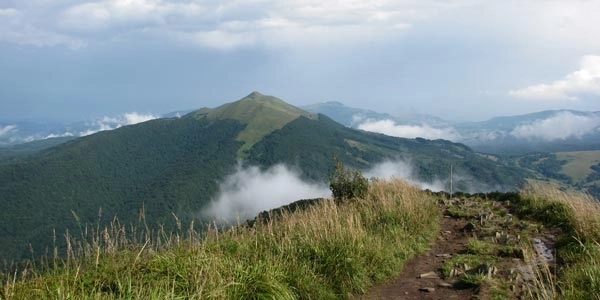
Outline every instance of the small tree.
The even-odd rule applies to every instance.
[[[368,179],[362,176],[361,172],[357,170],[346,169],[338,158],[334,158],[335,162],[333,171],[330,177],[330,189],[332,192],[333,196],[336,201],[340,201],[348,199],[361,199],[365,197],[368,189]]]

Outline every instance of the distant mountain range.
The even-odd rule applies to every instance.
[[[502,155],[519,155],[532,152],[545,152],[591,150],[600,149],[600,112],[591,112],[568,110],[552,110],[514,116],[501,116],[480,122],[471,122],[449,121],[432,115],[413,113],[391,115],[364,109],[349,107],[339,102],[326,102],[301,107],[306,111],[323,114],[348,127],[399,137],[411,138],[442,139],[465,144],[479,152]],[[38,140],[49,140],[36,146],[51,145],[104,130],[110,130],[148,120],[158,118],[170,118],[183,116],[192,110],[173,112],[161,115],[130,113],[112,117],[105,117],[93,120],[65,124],[57,122],[40,123],[32,122],[10,122],[0,120],[0,159],[8,153],[27,153],[28,147],[20,146],[12,146]]]
[[[316,113],[322,113],[347,126],[368,131],[383,133],[388,135],[409,138],[444,139],[465,144],[480,152],[495,154],[518,155],[530,152],[546,152],[600,149],[600,112],[586,112],[570,110],[553,110],[515,116],[497,117],[481,122],[451,122],[433,116],[420,114],[408,114],[401,116],[396,116],[367,110],[348,107],[338,102],[326,102],[303,107],[307,110]]]
[[[29,253],[30,242],[36,256],[54,244],[53,230],[77,232],[82,224],[106,224],[116,216],[125,224],[139,222],[140,210],[145,212],[145,224],[152,227],[177,228],[175,214],[180,222],[205,221],[210,217],[206,212],[216,207],[229,213],[241,207],[253,207],[252,213],[282,205],[281,201],[293,201],[303,197],[286,185],[286,181],[299,180],[308,184],[326,183],[336,156],[347,166],[363,170],[368,174],[381,174],[406,177],[427,187],[436,185],[446,188],[451,165],[454,171],[454,190],[462,191],[514,190],[522,184],[524,175],[519,169],[501,164],[493,157],[478,154],[464,145],[444,140],[433,140],[400,138],[349,128],[322,114],[312,113],[290,105],[280,99],[254,92],[240,100],[214,108],[205,108],[180,116],[154,119],[99,132],[67,140],[46,140],[20,145],[27,154],[17,155],[7,154],[0,162],[0,259],[18,258]],[[229,194],[230,190],[237,190],[246,200],[235,203]],[[262,179],[264,184],[255,193],[246,186]],[[280,198],[274,203],[268,201],[277,191]],[[229,206],[218,206],[218,200],[229,201]]]

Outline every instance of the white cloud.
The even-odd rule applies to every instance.
[[[600,125],[600,117],[593,115],[578,115],[568,112],[560,112],[551,117],[526,124],[520,125],[510,132],[510,134],[518,138],[539,139],[547,141],[562,140],[569,138],[580,138],[589,133],[597,132]]]
[[[114,127],[110,125],[108,125],[104,123],[99,123],[94,126],[78,133],[79,136],[85,136],[93,134],[101,131],[112,130],[117,128],[116,126]]]
[[[460,139],[459,133],[453,127],[439,128],[432,127],[428,124],[414,125],[398,125],[392,120],[387,119],[385,120],[366,120],[357,127],[362,130],[380,133],[392,136],[408,138],[415,138],[419,137],[429,139],[442,139],[456,141]]]
[[[600,56],[592,55],[587,55],[582,58],[580,64],[580,69],[569,74],[563,79],[548,83],[539,84],[515,90],[508,92],[512,96],[522,98],[539,99],[543,100],[562,99],[577,100],[581,95],[592,94],[590,95],[600,96]]]
[[[67,131],[67,132],[62,133],[58,134],[52,133],[42,138],[43,139],[55,138],[62,137],[72,137],[75,135],[72,133]]]
[[[328,188],[324,185],[309,183],[303,181],[296,172],[283,165],[277,165],[263,172],[257,167],[238,168],[236,172],[226,177],[219,187],[219,193],[205,212],[207,216],[226,221],[244,220],[255,217],[259,212],[279,207],[301,199],[307,199],[323,197],[329,197],[331,194]]]
[[[434,191],[440,191],[447,190],[447,184],[440,180],[435,180],[432,182],[424,182],[418,179],[417,174],[415,174],[414,168],[411,163],[399,160],[395,161],[386,161],[376,165],[372,168],[363,172],[363,175],[368,178],[392,179],[393,178],[402,179],[423,189],[428,189]]]
[[[6,135],[16,129],[18,127],[15,125],[7,125],[5,126],[0,126],[0,137]]]
[[[151,114],[142,114],[135,112],[127,113],[120,116],[114,117],[108,117],[106,116],[91,123],[88,128],[78,133],[79,136],[86,136],[100,131],[111,130],[127,125],[131,125],[147,121],[158,118],[159,117]]]
[[[130,112],[132,113],[128,113],[124,114],[125,124],[123,125],[130,125],[139,123],[144,122],[158,118],[159,117],[151,114],[142,114],[135,112]]]
[[[461,137],[460,142],[468,145],[479,144],[484,144],[501,138],[505,138],[509,133],[503,130],[494,130],[490,131],[483,129],[478,130],[473,130],[465,132],[461,132]]]
[[[368,178],[392,179],[393,178],[402,179],[422,189],[427,189],[435,192],[440,191],[444,191],[448,192],[450,189],[450,169],[447,174],[440,174],[430,182],[423,181],[419,179],[419,175],[410,161],[396,160],[394,161],[386,161],[376,165],[372,168],[363,172],[363,175]],[[498,190],[502,190],[502,187],[496,186],[491,186],[485,183],[480,182],[467,173],[465,173],[458,167],[454,167],[452,175],[454,191],[460,190],[466,192],[472,193]],[[462,186],[464,189],[458,189],[458,186]]]

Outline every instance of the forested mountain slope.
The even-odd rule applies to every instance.
[[[110,222],[116,215],[123,224],[138,222],[140,210],[144,210],[146,222],[151,228],[163,223],[167,229],[174,225],[173,213],[182,221],[198,220],[203,209],[215,195],[222,180],[234,171],[239,162],[266,168],[281,163],[296,167],[305,179],[325,182],[333,164],[333,156],[337,157],[350,167],[367,169],[385,160],[410,160],[415,166],[418,179],[429,180],[447,177],[451,165],[464,176],[456,184],[457,189],[469,189],[475,181],[485,183],[488,189],[515,189],[521,182],[521,175],[517,169],[508,168],[475,153],[463,145],[441,140],[402,139],[350,129],[339,124],[324,116],[307,113],[276,98],[255,93],[242,99],[214,109],[205,108],[182,117],[158,119],[82,137],[0,165],[0,259],[16,259],[32,255],[28,249],[31,243],[34,256],[39,256],[54,244],[53,230],[56,229],[58,244],[62,243],[61,233],[68,229],[77,233],[80,225]]]

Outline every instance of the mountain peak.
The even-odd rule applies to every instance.
[[[252,92],[242,99],[250,99],[259,98],[264,96],[263,94],[257,91],[254,91]]]
[[[225,104],[216,108],[197,111],[195,114],[196,118],[206,117],[219,120],[230,119],[236,120],[246,125],[246,127],[239,135],[237,139],[245,143],[241,150],[246,150],[259,141],[265,136],[274,131],[280,129],[288,123],[302,116],[309,118],[316,119],[315,115],[287,103],[281,99],[254,91],[245,97],[237,101]]]

